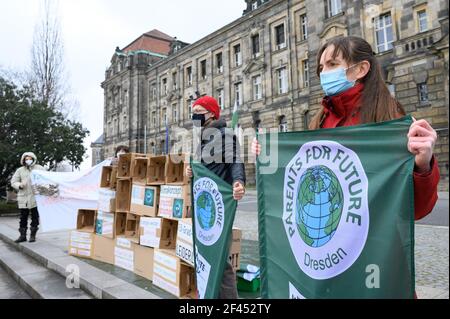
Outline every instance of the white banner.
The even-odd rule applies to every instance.
[[[53,172],[34,170],[31,175],[31,180],[35,194],[37,204],[40,217],[40,231],[44,232],[60,230],[72,229],[76,228],[78,209],[97,209],[99,194],[99,189],[102,167],[110,165],[110,160],[105,160],[87,171],[77,172]]]

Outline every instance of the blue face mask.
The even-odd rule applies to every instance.
[[[343,92],[351,88],[355,85],[356,81],[352,81],[348,80],[346,73],[347,70],[355,66],[356,64],[346,69],[340,68],[334,70],[320,73],[320,79],[321,85],[323,89],[327,96],[333,96]]]

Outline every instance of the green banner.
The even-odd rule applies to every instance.
[[[262,146],[262,152],[258,159],[257,176],[262,293],[262,298],[413,298],[415,289],[414,258],[414,222],[413,173],[414,157],[407,149],[407,134],[413,119],[409,117],[381,123],[312,131],[279,133],[277,150],[270,149],[268,134],[261,134],[258,138]],[[270,150],[271,163],[263,161]]]
[[[232,187],[200,163],[191,161],[191,165],[193,173],[192,188],[192,195],[194,244],[196,276],[199,299],[214,299],[218,298],[224,271],[228,256],[228,252],[237,203],[233,198]]]

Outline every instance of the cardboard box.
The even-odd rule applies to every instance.
[[[165,175],[165,180],[166,184],[184,185],[189,183],[190,179],[185,173],[186,168],[189,164],[189,159],[188,155],[184,154],[170,154],[167,158],[166,162]]]
[[[96,224],[95,233],[98,235],[109,238],[114,239],[115,237],[115,213],[105,212],[99,210],[98,212],[97,210],[96,220]]]
[[[115,240],[113,239],[98,235],[94,235],[93,240],[94,244],[93,245],[94,249],[93,250],[93,254],[92,258],[95,260],[103,262],[110,264],[114,264],[114,254]]]
[[[77,226],[76,230],[83,232],[94,233],[95,231],[95,226],[96,210],[92,210],[80,209],[78,210],[77,221]]]
[[[187,218],[178,220],[177,236],[176,241],[176,246],[175,250],[176,254],[179,258],[194,267],[194,260],[193,241],[193,237],[192,218]]]
[[[241,247],[242,233],[241,229],[233,228],[232,233],[232,243],[230,249],[229,256],[229,260],[233,267],[234,271],[236,271],[239,269],[240,265]]]
[[[127,212],[127,214],[130,210],[131,195],[132,185],[132,181],[129,179],[118,179],[117,181],[116,194],[116,198],[115,211],[118,212]]]
[[[160,191],[160,198],[158,212],[158,216],[166,218],[171,218],[176,219],[183,218],[187,218],[191,217],[191,188],[190,184],[186,185],[162,185]]]
[[[160,189],[159,186],[147,186],[135,184],[133,180],[130,210],[131,213],[142,216],[156,217],[158,210]]]
[[[133,181],[133,183],[144,185],[146,185],[147,179],[147,168],[149,159],[147,157],[143,158],[138,158],[134,159],[134,163],[133,168],[131,172],[131,177]]]
[[[102,188],[108,188],[115,189],[116,184],[117,170],[117,166],[103,166],[102,169],[101,179],[100,186]]]
[[[126,219],[125,237],[133,242],[137,244],[139,244],[139,232],[140,216],[134,214],[128,213]]]
[[[156,248],[163,249],[175,249],[176,244],[177,228],[177,221],[165,219],[157,217],[141,217],[140,222],[140,245]]]
[[[188,296],[195,298],[196,291],[195,276],[195,272],[194,268],[183,262],[176,256],[172,250],[164,250],[154,249],[154,256],[153,279],[153,284],[174,295],[180,298]]]
[[[118,179],[123,178],[129,178],[133,177],[131,175],[134,169],[135,161],[135,159],[140,158],[147,158],[147,154],[133,153],[126,153],[128,154],[123,154],[119,156],[118,166],[117,177]]]
[[[242,232],[242,230],[234,227],[232,230],[232,242],[231,246],[230,251],[239,252],[241,251]]]
[[[108,212],[115,212],[116,200],[116,191],[108,188],[100,188],[99,191],[99,196],[97,209],[101,211]]]
[[[167,156],[151,156],[149,158],[147,170],[147,184],[150,185],[163,185],[165,182],[165,173]]]
[[[90,259],[93,255],[94,246],[93,238],[94,234],[89,232],[74,230],[70,232],[69,245],[68,249],[69,255],[81,257]]]
[[[136,244],[130,240],[126,238],[119,237],[115,239],[114,254],[114,265],[125,269],[134,272],[135,259],[134,255]]]
[[[135,249],[134,256],[135,259],[134,264],[134,272],[139,275],[149,280],[153,280],[153,267],[154,253],[154,249],[149,247],[145,247],[140,245],[135,245]]]
[[[118,212],[120,213],[115,213],[114,230],[115,237],[120,237],[118,236],[124,237],[125,235],[126,226],[127,214],[129,213],[122,213]]]

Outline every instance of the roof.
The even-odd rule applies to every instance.
[[[98,140],[96,140],[91,144],[103,144],[104,142],[104,135],[102,134],[101,136],[96,139]]]
[[[121,50],[127,53],[133,51],[144,50],[167,56],[170,51],[171,42],[175,40],[174,38],[158,30],[155,29],[143,34],[131,43]]]

